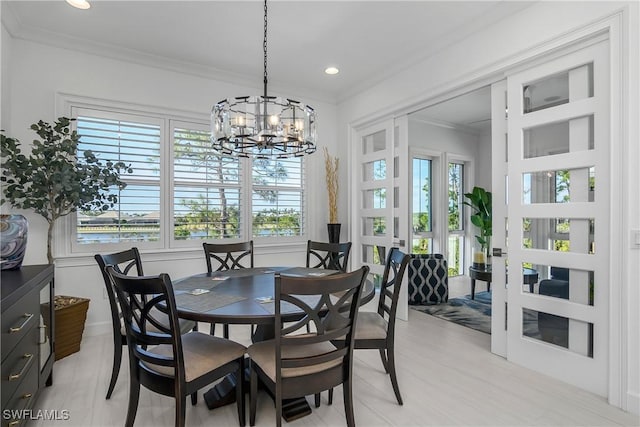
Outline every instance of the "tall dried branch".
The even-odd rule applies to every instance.
[[[338,211],[337,207],[338,193],[338,178],[339,158],[329,155],[328,149],[324,147],[326,182],[328,192],[329,212],[329,223],[338,223]]]

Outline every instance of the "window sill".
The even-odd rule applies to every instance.
[[[155,262],[160,261],[173,261],[199,259],[204,257],[202,246],[197,247],[164,249],[140,249],[140,251],[143,261]],[[259,244],[261,243],[254,241],[254,256],[258,257],[262,255],[296,253],[306,250],[307,241],[300,241],[281,243]],[[76,253],[56,257],[55,262],[56,267],[63,268],[95,265],[94,252],[89,253]],[[118,252],[118,249],[113,251],[103,251],[106,253],[111,253]],[[124,248],[119,250],[126,250]]]

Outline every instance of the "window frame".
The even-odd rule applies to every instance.
[[[410,170],[412,194],[410,200],[411,224],[410,228],[411,232],[410,245],[413,251],[413,243],[416,238],[425,239],[429,240],[430,251],[427,253],[433,253],[437,252],[438,246],[438,239],[437,226],[440,222],[439,213],[437,207],[440,200],[439,178],[440,162],[440,154],[429,150],[417,149],[412,149],[410,153]],[[431,230],[424,232],[416,232],[413,226],[413,215],[414,211],[413,196],[413,186],[414,164],[414,159],[422,160],[426,160],[430,162],[430,183],[431,187],[430,192],[430,220]]]
[[[137,117],[160,125],[161,132],[160,155],[160,233],[158,241],[80,244],[77,240],[77,216],[74,212],[56,225],[54,244],[54,257],[59,258],[68,258],[81,257],[100,252],[113,252],[127,249],[133,246],[151,252],[200,251],[202,243],[206,239],[181,241],[173,238],[174,188],[172,184],[174,175],[173,160],[173,130],[176,125],[195,126],[201,130],[209,130],[209,115],[181,110],[143,105],[58,93],[56,97],[56,110],[59,116],[77,117],[77,111],[92,110],[100,113],[105,118],[114,117],[124,120],[135,121],[131,118]],[[298,245],[307,242],[312,222],[309,215],[308,189],[309,169],[306,157],[302,157],[300,193],[302,194],[301,211],[301,234],[296,236],[278,236],[252,237],[252,208],[251,197],[253,190],[251,159],[240,159],[241,167],[241,204],[241,237],[237,239],[226,239],[225,242],[244,241],[253,240],[260,245],[273,247]],[[75,130],[75,121],[71,127]]]

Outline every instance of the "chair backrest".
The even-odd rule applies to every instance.
[[[114,267],[109,265],[105,269],[115,289],[123,313],[129,351],[131,368],[144,371],[140,378],[158,377],[162,381],[173,383],[174,379],[179,379],[184,385],[185,379],[184,361],[179,321],[177,315],[174,293],[170,277],[164,273],[157,276],[128,276],[117,271]],[[147,347],[155,347],[153,352],[147,351]],[[167,351],[157,351],[160,346]],[[155,318],[159,314],[163,318]],[[140,381],[144,384],[149,381]]]
[[[351,242],[343,243],[334,243],[318,242],[309,240],[307,246],[307,255],[306,266],[312,268],[320,268],[336,270],[346,272],[352,243]]]
[[[221,244],[202,243],[203,245],[208,272],[229,270],[245,268],[254,266],[253,241],[246,242]],[[216,261],[215,269],[212,263],[212,259]]]
[[[388,334],[393,333],[398,303],[402,282],[408,263],[410,259],[410,255],[404,253],[397,248],[391,248],[385,264],[380,290],[380,295],[378,305],[378,313],[386,319],[388,323]]]
[[[319,277],[297,277],[276,275],[275,286],[275,317],[276,383],[281,381],[284,369],[293,368],[303,369],[311,373],[322,371],[327,365],[334,366],[338,363],[349,368],[344,370],[345,375],[351,370],[354,333],[363,285],[370,269],[365,266],[352,272]],[[303,350],[297,352],[295,346],[326,346],[327,350],[311,356]],[[292,308],[296,311],[304,311],[304,317],[292,322],[288,316],[283,320],[283,314],[289,313]],[[315,333],[305,333],[308,325],[315,325]],[[331,342],[345,337],[344,341]],[[283,350],[288,356],[283,358]]]
[[[116,271],[126,275],[131,275],[144,276],[143,269],[139,252],[137,248],[133,247],[131,249],[115,253],[105,255],[97,254],[94,257],[98,264],[103,277],[111,311],[112,325],[115,333],[121,331],[121,325],[120,320],[121,316],[121,312],[116,294],[111,281],[105,269],[107,265],[112,265]]]

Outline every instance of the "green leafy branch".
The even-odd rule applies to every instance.
[[[120,172],[133,173],[131,166],[119,161],[101,160],[91,150],[83,151],[82,158],[78,157],[78,144],[80,137],[76,131],[71,131],[70,126],[73,119],[61,117],[52,125],[41,120],[30,127],[41,138],[33,140],[31,151],[29,155],[22,154],[22,145],[19,140],[0,134],[0,152],[2,172],[0,180],[3,184],[3,196],[1,203],[7,202],[17,209],[32,210],[46,220],[49,224],[48,233],[47,255],[49,263],[53,262],[51,247],[53,226],[57,220],[78,210],[85,211],[105,211],[117,204],[118,198],[113,189],[123,190],[127,185],[120,178]]]

